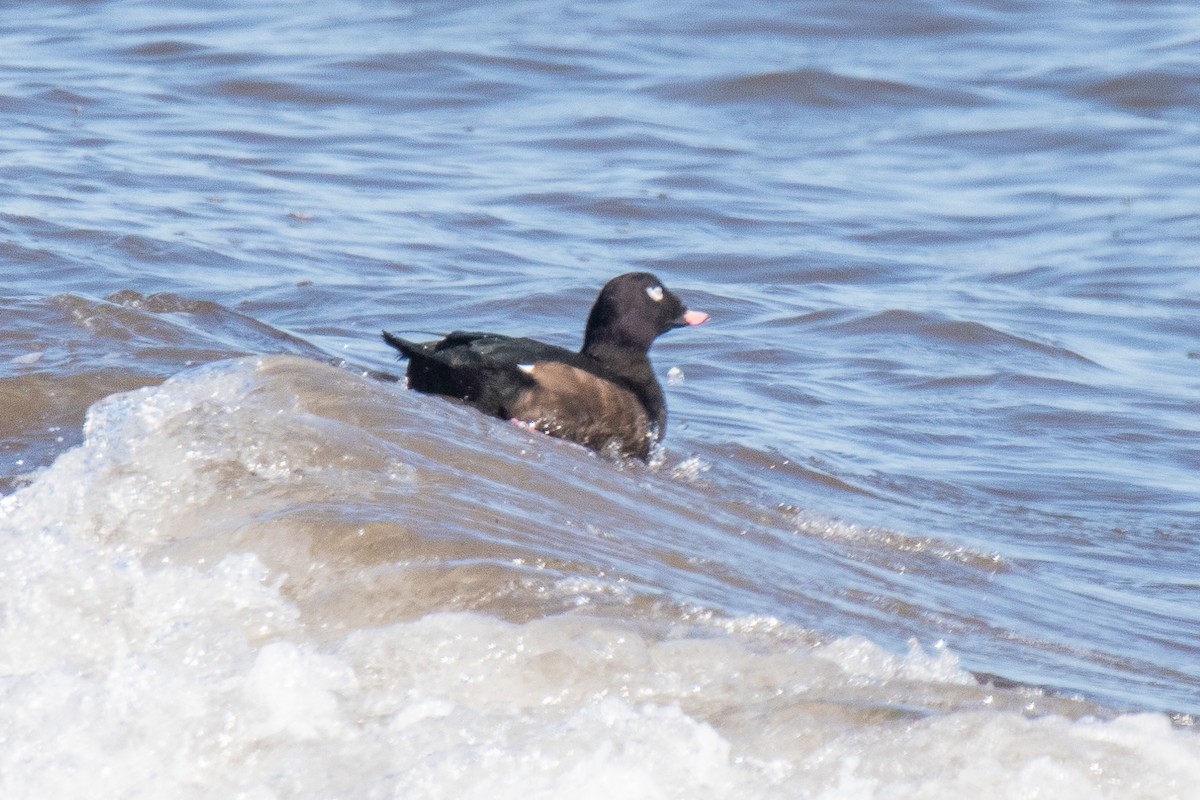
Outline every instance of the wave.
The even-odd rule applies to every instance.
[[[745,614],[697,599],[712,582],[737,577],[736,565],[705,564],[704,537],[730,523],[731,509],[699,503],[683,463],[665,472],[610,464],[583,450],[308,359],[277,356],[220,362],[181,373],[163,384],[109,397],[89,410],[84,440],[0,502],[0,538],[4,543],[0,721],[18,743],[0,755],[7,796],[138,796],[287,795],[282,780],[318,794],[442,797],[600,795],[731,797],[889,796],[918,780],[931,796],[956,796],[965,785],[1156,799],[1200,775],[1200,742],[1161,715],[1116,715],[1083,701],[971,676],[943,646],[892,653],[861,637],[831,637],[764,614]],[[786,508],[774,515],[805,537],[829,536],[993,571],[994,556],[951,549],[931,539],[814,521]],[[760,541],[724,551],[733,559],[764,543],[777,556],[781,545],[760,528]]]
[[[810,106],[821,108],[843,108],[865,106],[915,107],[948,106],[963,108],[987,105],[982,97],[963,91],[877,78],[861,78],[813,68],[801,69],[682,82],[658,88],[659,92],[667,97],[719,104],[730,103],[758,103]]]

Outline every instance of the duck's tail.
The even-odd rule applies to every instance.
[[[382,338],[388,345],[399,351],[401,358],[410,358],[417,354],[421,354],[423,349],[421,344],[409,341],[393,334],[387,331],[382,331]]]

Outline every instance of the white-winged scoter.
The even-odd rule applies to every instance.
[[[652,274],[637,271],[613,278],[604,286],[589,314],[582,349],[577,353],[539,341],[490,333],[456,331],[437,341],[415,343],[383,331],[383,339],[408,359],[407,378],[410,389],[459,399],[488,414],[529,425],[537,430],[602,451],[613,448],[622,455],[648,459],[652,446],[665,434],[666,410],[663,393],[650,364],[647,351],[658,336],[674,328],[701,324],[709,318],[704,312],[690,310]]]

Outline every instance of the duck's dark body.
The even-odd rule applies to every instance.
[[[698,324],[708,318],[701,312],[689,311],[649,273],[630,273],[609,281],[591,310],[582,350],[578,353],[531,339],[490,333],[456,332],[434,342],[414,343],[384,331],[384,340],[409,360],[407,375],[410,389],[460,399],[490,415],[525,423],[548,434],[574,441],[599,451],[613,448],[621,454],[647,459],[652,445],[663,437],[666,424],[665,402],[648,357],[649,346],[658,335],[674,327]]]

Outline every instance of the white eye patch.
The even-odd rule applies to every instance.
[[[649,297],[656,302],[662,302],[664,295],[664,291],[661,286],[655,285],[646,288],[646,292]]]

